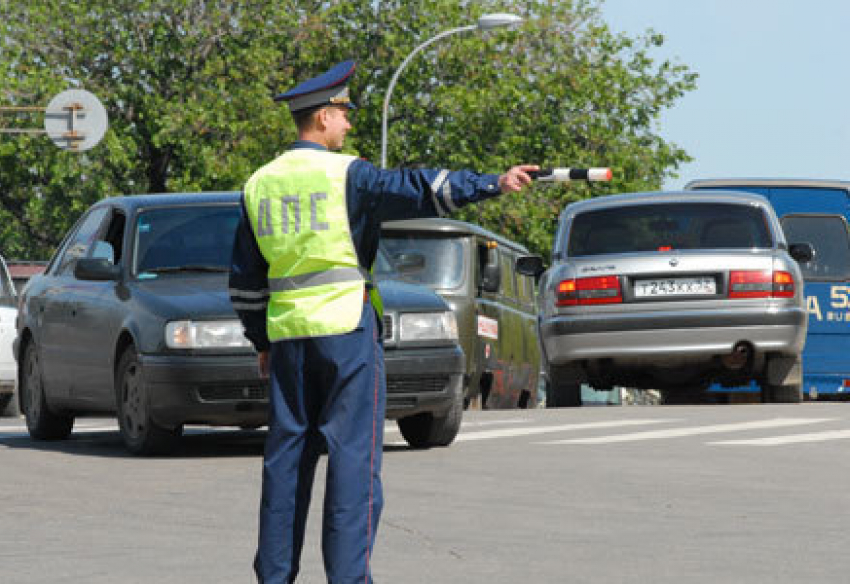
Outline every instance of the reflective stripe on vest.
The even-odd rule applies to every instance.
[[[347,170],[354,157],[330,152],[308,149],[289,150],[256,172],[245,185],[245,205],[259,248],[269,265],[269,300],[267,314],[268,337],[271,341],[340,334],[352,331],[358,325],[362,312],[366,277],[360,267],[351,236],[345,192]]]

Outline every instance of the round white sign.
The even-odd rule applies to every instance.
[[[72,151],[79,152],[87,150],[95,146],[103,137],[108,127],[108,119],[106,110],[97,97],[88,91],[77,89],[62,91],[50,101],[45,111],[44,127],[48,135],[55,144],[61,148]]]

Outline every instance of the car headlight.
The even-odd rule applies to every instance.
[[[458,331],[455,317],[452,311],[435,313],[413,313],[401,314],[399,318],[399,341],[422,341],[445,340],[458,340]]]
[[[180,320],[167,323],[165,330],[166,345],[170,348],[177,349],[239,348],[252,346],[249,340],[244,336],[242,323],[238,320],[203,321]]]

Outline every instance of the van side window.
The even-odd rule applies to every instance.
[[[477,246],[478,263],[477,286],[483,291],[492,293],[496,293],[501,291],[503,276],[500,274],[502,271],[500,266],[498,249],[484,242],[479,242]]]
[[[833,281],[850,279],[850,234],[846,220],[841,215],[785,215],[781,221],[788,243],[810,243],[815,251],[815,258],[811,261],[800,265],[805,280],[824,280]]]
[[[532,304],[534,295],[533,290],[533,279],[529,276],[521,275],[517,273],[516,275],[517,283],[518,298],[523,305],[528,305]]]
[[[515,300],[517,296],[516,289],[515,275],[513,263],[511,255],[503,250],[499,259],[501,267],[501,284],[502,294],[507,298]]]

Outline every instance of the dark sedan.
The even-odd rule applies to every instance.
[[[257,427],[266,424],[269,383],[258,375],[256,356],[228,299],[227,280],[232,242],[239,217],[239,193],[199,193],[179,195],[145,195],[102,200],[86,212],[62,243],[43,274],[34,276],[23,293],[18,320],[15,352],[18,361],[21,403],[31,437],[44,440],[66,439],[77,415],[116,414],[123,439],[129,451],[140,454],[163,453],[175,448],[185,424]],[[400,281],[385,257],[375,266],[379,289],[383,297],[388,395],[386,416],[397,421],[406,441],[415,447],[444,446],[453,442],[461,423],[464,356],[458,344],[456,322],[448,305],[428,288]]]
[[[134,453],[166,452],[176,445],[184,424],[234,425],[253,428],[266,423],[267,382],[258,375],[256,354],[244,335],[227,296],[227,277],[233,234],[239,218],[238,195],[232,192],[183,195],[149,195],[106,199],[91,207],[68,234],[43,274],[34,276],[24,292],[17,324],[16,355],[19,366],[21,402],[30,434],[36,439],[63,439],[70,434],[75,416],[115,412],[126,447]]]

